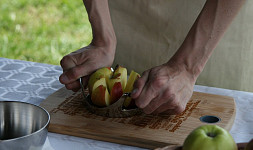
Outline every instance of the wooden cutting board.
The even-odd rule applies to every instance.
[[[51,95],[41,103],[41,106],[47,110],[51,114],[51,119],[48,131],[57,133],[100,140],[105,141],[141,147],[153,149],[159,147],[163,147],[167,145],[174,144],[182,145],[184,140],[189,133],[198,126],[206,124],[200,121],[200,117],[207,115],[220,117],[220,121],[212,124],[216,124],[228,130],[232,127],[235,116],[235,104],[234,99],[230,97],[196,92],[194,92],[192,98],[188,103],[185,111],[178,115],[168,116],[170,115],[155,115],[157,116],[141,114],[136,116],[125,118],[111,118],[103,117],[92,114],[86,110],[83,101],[84,100],[81,91],[74,93],[64,88],[62,88]]]

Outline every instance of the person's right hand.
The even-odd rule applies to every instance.
[[[109,67],[112,65],[114,58],[116,46],[116,43],[110,44],[112,43],[108,44],[96,44],[98,45],[92,44],[86,47],[82,48],[63,57],[60,63],[63,70],[63,72],[60,76],[59,79],[61,83],[65,85],[66,88],[75,92],[79,90],[80,88],[80,84],[78,79],[82,77],[82,80],[85,87],[87,86],[88,78],[89,80],[89,75],[98,69],[104,67]]]

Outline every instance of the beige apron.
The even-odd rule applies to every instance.
[[[192,1],[188,0],[109,0],[109,5],[113,24],[118,41],[114,65],[116,64],[120,64],[126,67],[130,70],[135,70],[141,73],[149,68],[166,63],[179,47],[198,15],[204,5],[205,1],[201,0],[196,0]],[[253,15],[253,0],[248,0],[232,23],[222,39],[219,43],[198,79],[196,84],[201,85],[247,91],[253,92]]]

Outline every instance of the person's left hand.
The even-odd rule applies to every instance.
[[[187,103],[191,97],[193,92],[193,89],[196,79],[183,65],[176,64],[171,62],[167,63],[150,69],[144,72],[140,78],[135,82],[134,89],[131,95],[132,98],[135,99],[135,103],[139,108],[143,109],[144,113],[149,114],[153,113],[154,114],[163,113],[174,114],[178,114],[182,112],[185,108]]]
[[[89,45],[69,54],[63,57],[61,61],[61,66],[64,72],[60,75],[59,80],[62,84],[64,84],[67,89],[76,92],[81,88],[80,83],[78,79],[82,77],[82,81],[85,88],[88,83],[89,77],[89,75],[98,69],[104,67],[109,67],[112,65],[114,58],[116,44],[110,45],[112,44],[105,44],[101,46],[93,44]]]

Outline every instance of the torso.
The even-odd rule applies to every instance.
[[[198,15],[206,1],[197,0],[193,1],[185,0],[131,0],[124,1],[120,0],[109,0],[109,4],[112,20],[117,38],[117,47],[115,59],[115,64],[120,64],[126,67],[131,71],[133,69],[140,73],[150,68],[167,62],[179,47],[183,41],[185,37]],[[248,19],[253,17],[253,1],[248,0],[239,13],[219,43],[198,79],[196,84],[232,89],[249,91],[253,91],[253,78],[250,77],[253,73],[253,47],[253,20]]]

